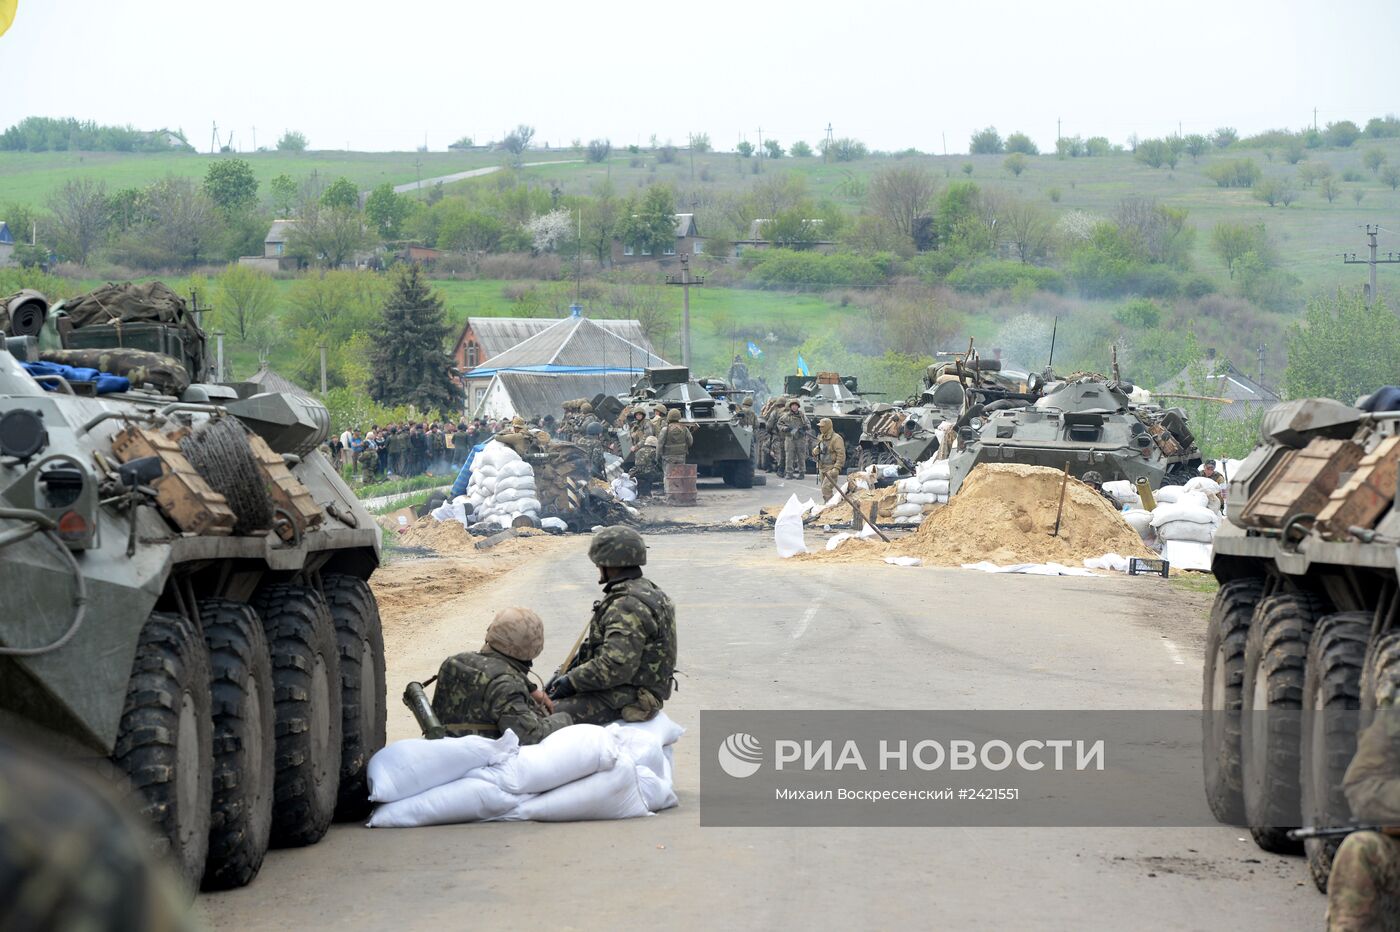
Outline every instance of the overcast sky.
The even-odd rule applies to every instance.
[[[534,0],[20,0],[16,23],[0,40],[0,127],[30,115],[69,116],[148,128],[183,128],[197,148],[207,151],[212,121],[236,134],[235,147],[271,144],[286,127],[302,130],[317,149],[409,150],[424,142],[437,151],[464,134],[488,141],[520,121],[534,125],[540,144],[608,136],[615,144],[686,139],[689,132],[708,132],[715,146],[729,149],[740,138],[818,141],[827,127],[880,149],[916,148],[965,153],[972,129],[1025,130],[1044,147],[1053,147],[1059,117],[1066,135],[1144,136],[1233,125],[1243,132],[1310,123],[1315,106],[1321,123],[1400,111],[1396,47],[1400,42],[1400,0],[1352,0],[1343,6],[1289,1],[997,0],[946,2],[787,0],[610,3]]]

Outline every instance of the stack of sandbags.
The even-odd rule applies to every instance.
[[[1175,502],[1160,503],[1152,513],[1151,526],[1162,543],[1181,541],[1208,544],[1212,542],[1221,520],[1219,513],[1209,507],[1203,494],[1196,492],[1183,492]]]
[[[433,740],[413,739],[390,744],[372,757],[367,770],[371,800],[380,804],[369,819],[369,827],[387,828],[483,821],[572,821],[640,817],[675,806],[672,746],[685,731],[662,713],[644,723],[618,722],[606,727],[583,724],[562,728],[534,746],[520,747],[513,731],[496,740],[473,736]]]
[[[524,515],[535,521],[539,519],[542,506],[537,494],[533,468],[509,447],[493,439],[477,456],[473,463],[472,471],[466,494],[467,504],[477,522],[493,523],[503,528],[510,527],[515,518]]]
[[[919,525],[925,516],[937,506],[949,502],[949,465],[947,460],[925,461],[917,465],[915,476],[901,480],[895,485],[898,492],[893,519],[895,524]]]
[[[1200,493],[1206,497],[1208,507],[1219,513],[1222,505],[1220,494],[1223,488],[1215,479],[1203,476],[1197,476],[1187,481],[1183,487],[1186,492]]]
[[[1126,507],[1134,509],[1141,509],[1142,501],[1132,482],[1125,480],[1115,480],[1102,483],[1102,488],[1121,508]]]

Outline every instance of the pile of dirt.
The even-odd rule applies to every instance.
[[[418,519],[395,539],[403,546],[421,547],[440,553],[452,553],[475,549],[476,544],[481,538],[471,535],[461,523],[455,520],[439,521],[429,516]],[[516,537],[524,539],[553,536],[546,531],[530,528],[516,529]]]
[[[853,537],[842,541],[833,551],[823,549],[803,554],[798,554],[790,559],[801,561],[816,561],[836,563],[854,563],[876,561],[882,561],[884,557],[895,552],[894,548],[898,547],[898,542],[889,545],[876,538],[861,538]]]
[[[1071,478],[1066,488],[1059,534],[1052,536],[1064,473],[1053,468],[1005,464],[983,464],[976,466],[948,505],[929,515],[915,532],[895,545],[899,553],[923,558],[926,563],[950,565],[987,561],[1003,565],[1052,562],[1081,567],[1083,560],[1112,552],[1125,556],[1152,557],[1140,538],[1105,498],[1083,483]]]
[[[898,493],[894,485],[870,489],[859,489],[853,492],[848,492],[848,496],[860,506],[863,512],[867,514],[871,502],[877,502],[879,508],[877,519],[880,524],[891,523]],[[853,515],[850,505],[843,500],[818,514],[815,518],[809,519],[809,523],[837,527],[845,527],[851,524]]]

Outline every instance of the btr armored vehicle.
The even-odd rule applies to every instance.
[[[697,465],[698,475],[721,477],[726,484],[739,488],[751,488],[754,477],[754,432],[737,420],[735,406],[728,400],[717,398],[693,378],[686,367],[649,367],[634,384],[629,395],[620,399],[624,405],[680,411],[682,424],[692,430],[693,442],[687,462]],[[627,431],[620,432],[624,458],[630,454]]]

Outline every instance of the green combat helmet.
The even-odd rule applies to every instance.
[[[596,565],[602,567],[628,567],[646,565],[646,546],[640,534],[632,528],[621,526],[611,526],[602,529],[595,534],[589,548],[589,558]]]

